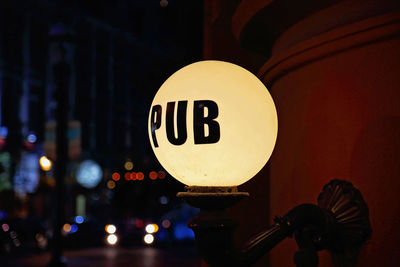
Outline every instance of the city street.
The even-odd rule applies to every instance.
[[[129,267],[127,266],[142,267],[200,267],[200,258],[194,249],[182,248],[171,250],[164,250],[150,247],[144,248],[134,248],[130,249],[114,247],[109,247],[105,248],[98,248],[63,252],[67,260],[67,266],[81,267],[86,266],[107,267],[120,266]],[[50,253],[44,253],[27,256],[22,258],[9,259],[4,262],[4,259],[0,259],[0,266],[33,267],[45,266],[50,260]]]

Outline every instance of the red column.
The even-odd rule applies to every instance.
[[[239,2],[215,1],[206,1],[205,44],[205,57],[230,61],[252,70],[259,69],[258,75],[270,89],[278,110],[278,141],[270,162],[270,171],[266,170],[245,187],[258,193],[253,195],[262,202],[253,201],[253,208],[262,212],[269,209],[269,218],[283,214],[296,205],[306,202],[314,204],[323,185],[333,178],[348,180],[359,188],[369,206],[373,232],[372,239],[363,249],[359,258],[359,266],[395,266],[400,264],[400,230],[398,226],[400,222],[400,106],[400,3],[393,0],[371,1],[352,0],[332,1],[265,1],[244,0]],[[294,266],[292,258],[297,248],[294,240],[287,239],[270,252],[270,266]],[[259,220],[250,215],[248,220],[241,221],[241,232],[248,232],[259,227]],[[244,202],[234,211],[238,217],[244,217],[251,212],[249,203]],[[333,266],[331,256],[326,252],[321,252],[320,266]],[[258,69],[260,59],[264,61],[264,65]],[[232,35],[238,39],[237,44],[232,39]]]

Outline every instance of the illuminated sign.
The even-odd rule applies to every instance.
[[[215,120],[218,115],[218,106],[214,101],[208,100],[203,100],[199,101],[194,101],[193,106],[193,124],[194,144],[200,144],[215,143],[219,141],[220,137],[220,130],[219,123]],[[181,145],[185,143],[187,139],[186,119],[187,115],[187,107],[188,101],[178,101],[177,108],[177,127],[177,133],[175,137],[174,123],[175,113],[175,102],[167,102],[166,117],[165,121],[166,125],[166,133],[168,141],[172,144],[177,145]],[[156,136],[156,130],[160,128],[161,124],[162,108],[159,104],[152,107],[150,125],[152,132],[152,138],[154,146],[158,148],[158,144]],[[208,135],[205,134],[205,127],[208,127]],[[205,110],[207,110],[208,115],[205,117]]]
[[[187,185],[210,186],[233,186],[242,184],[258,173],[268,160],[274,147],[277,135],[277,116],[274,103],[268,91],[261,81],[250,72],[239,66],[230,63],[219,61],[202,61],[187,66],[179,70],[166,80],[155,96],[149,114],[148,132],[151,145],[156,156],[163,167],[176,179]]]

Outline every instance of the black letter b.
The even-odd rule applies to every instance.
[[[218,122],[213,119],[218,118],[218,105],[214,101],[208,100],[200,100],[198,101],[194,101],[193,118],[193,122],[194,140],[195,144],[202,144],[217,143],[220,138],[220,127]],[[205,124],[207,124],[209,132],[207,137],[205,131]],[[205,117],[204,110],[206,106],[208,113],[207,117]]]

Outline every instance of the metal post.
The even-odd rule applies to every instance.
[[[132,124],[132,94],[131,90],[132,90],[130,81],[131,75],[130,76],[131,70],[131,53],[128,48],[126,51],[125,66],[125,74],[124,85],[126,100],[125,98],[126,103],[125,124],[126,129],[125,134],[125,149],[129,151],[132,145],[132,135],[131,137],[132,130],[131,132]]]
[[[92,38],[91,61],[91,71],[92,69],[91,78],[90,99],[91,103],[90,112],[90,120],[89,129],[90,135],[89,133],[90,139],[90,148],[93,152],[96,146],[96,135],[97,137],[96,130],[96,99],[97,83],[96,78],[97,80],[96,71],[96,61],[97,51],[96,30],[95,26],[93,26],[92,31]]]
[[[55,97],[57,101],[56,116],[56,120],[57,124],[56,129],[56,154],[57,156],[55,164],[55,178],[56,182],[55,189],[55,196],[56,210],[54,220],[53,245],[52,250],[52,258],[49,266],[66,266],[65,260],[62,255],[62,237],[61,232],[64,219],[64,178],[66,174],[66,170],[68,157],[68,142],[67,138],[68,116],[68,104],[69,100],[68,93],[68,87],[70,71],[69,64],[63,59],[53,66],[53,70],[56,86]],[[61,48],[62,50],[62,45],[60,43]]]
[[[20,118],[22,125],[22,133],[24,137],[28,134],[29,130],[29,115],[30,93],[30,21],[29,17],[26,17],[25,28],[23,34],[22,55],[23,53],[23,71],[22,90],[21,101],[19,113]]]
[[[56,127],[56,149],[55,172],[55,181],[56,181],[54,193],[55,203],[55,211],[53,219],[53,236],[51,252],[52,256],[49,266],[66,266],[66,261],[62,254],[63,247],[62,240],[62,228],[64,221],[64,194],[65,188],[64,179],[66,175],[68,159],[68,141],[67,137],[68,125],[68,118],[69,94],[71,70],[70,65],[67,60],[70,47],[69,43],[71,38],[71,34],[68,28],[62,25],[55,25],[50,32],[50,36],[52,40],[53,57],[51,58],[52,68],[52,72],[54,80],[54,97],[57,103],[55,111]]]
[[[114,92],[113,94],[114,86],[114,52],[113,39],[113,35],[114,34],[110,33],[109,47],[108,62],[108,85],[107,89],[108,93],[108,104],[107,125],[107,144],[109,148],[111,148],[113,143],[113,102]]]

